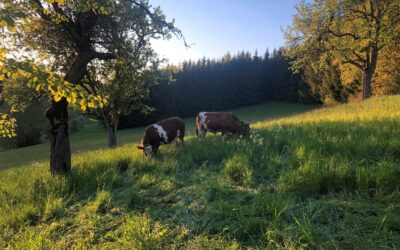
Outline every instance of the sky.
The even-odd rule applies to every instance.
[[[285,42],[283,36],[282,29],[291,24],[293,15],[295,12],[295,6],[301,0],[150,0],[150,4],[154,6],[160,6],[166,16],[168,21],[175,19],[175,24],[183,33],[190,48],[186,48],[183,41],[174,37],[169,40],[159,40],[153,41],[153,46],[155,50],[159,55],[168,59],[170,63],[177,64],[185,60],[192,59],[196,60],[204,56],[210,58],[220,58],[228,52],[234,54],[243,50],[253,52],[258,49],[259,54],[263,54],[267,48],[270,50],[283,46]]]

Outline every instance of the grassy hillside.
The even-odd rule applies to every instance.
[[[316,107],[309,105],[303,105],[281,102],[270,102],[265,104],[257,105],[231,110],[241,118],[248,121],[252,122],[279,117],[291,115],[295,113],[303,112]],[[6,167],[17,166],[25,164],[36,164],[39,162],[47,161],[49,158],[49,151],[50,147],[49,143],[39,144],[39,145],[1,152],[0,153],[0,169]],[[71,150],[74,155],[93,150],[104,148],[106,148],[107,142],[107,135],[105,130],[94,123],[90,123],[85,129],[71,135]],[[138,127],[138,128],[122,130],[118,131],[118,144],[123,145],[135,142],[135,143],[139,142],[144,132],[145,127]],[[194,134],[194,117],[190,117],[185,119],[188,134]]]
[[[184,147],[164,146],[156,160],[148,161],[130,144],[114,150],[100,150],[81,154],[73,159],[74,171],[64,179],[49,176],[47,164],[2,170],[0,177],[0,246],[16,249],[77,248],[122,249],[241,249],[249,248],[291,249],[400,249],[400,122],[400,96],[372,98],[362,103],[323,109],[281,119],[254,123],[254,132],[250,138],[234,138],[224,141],[218,136],[209,136],[203,142],[194,138],[188,139]]]

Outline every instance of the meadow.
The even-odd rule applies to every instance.
[[[250,122],[255,122],[266,119],[276,118],[310,110],[316,107],[315,105],[303,105],[277,101],[229,110],[227,110],[235,113],[241,118]],[[74,156],[88,151],[107,148],[107,132],[96,120],[89,120],[86,127],[76,133],[71,134],[70,138],[71,144],[71,149]],[[50,147],[49,143],[44,143],[38,145],[0,152],[0,169],[8,167],[30,164],[37,164],[43,162],[48,161],[49,157],[49,151]],[[124,145],[130,143],[138,143],[143,135],[145,127],[139,127],[131,129],[126,129],[117,131],[118,139],[118,145]],[[194,135],[195,127],[195,117],[189,117],[184,119],[185,121],[188,135]]]
[[[400,108],[400,96],[370,98],[364,102],[319,109],[274,119],[273,110],[260,108],[246,114],[253,117],[253,133],[249,138],[233,137],[225,141],[219,136],[209,136],[203,141],[188,136],[184,147],[164,146],[155,160],[148,161],[133,143],[111,150],[102,149],[74,155],[73,160],[73,171],[65,177],[51,177],[46,162],[0,170],[0,248],[20,249],[205,249],[400,249]],[[263,119],[255,116],[263,113]]]

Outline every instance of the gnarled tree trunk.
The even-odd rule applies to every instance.
[[[50,172],[54,175],[60,175],[68,173],[71,169],[71,153],[68,130],[68,101],[64,97],[58,102],[52,100],[51,107],[47,110],[45,114],[50,124],[50,165]],[[82,79],[86,73],[88,63],[94,58],[93,53],[89,52],[79,52],[71,67],[65,77],[65,80],[74,84],[78,84]]]
[[[363,82],[362,95],[363,99],[368,99],[372,94],[372,89],[371,85],[372,81],[372,74],[367,70],[365,73],[364,71]]]
[[[363,91],[362,93],[363,99],[368,99],[372,94],[372,80],[375,73],[377,63],[378,55],[378,48],[375,44],[372,48],[370,53],[367,53],[367,59],[366,66],[363,71]]]
[[[46,112],[45,114],[50,123],[50,138],[51,142],[50,155],[50,170],[51,174],[55,175],[59,175],[67,173],[71,170],[71,154],[68,131],[68,113],[67,109],[68,105],[66,98],[62,98],[59,102],[52,101],[51,106]]]

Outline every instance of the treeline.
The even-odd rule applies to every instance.
[[[257,51],[253,53],[242,51],[233,56],[229,53],[219,59],[202,58],[196,61],[185,61],[178,66],[171,66],[167,67],[174,70],[173,76],[174,82],[163,81],[151,89],[151,94],[146,104],[155,109],[148,116],[139,112],[133,112],[130,116],[121,117],[119,127],[124,128],[147,124],[171,116],[179,116],[183,117],[195,115],[198,111],[215,111],[233,108],[260,103],[269,100],[283,100],[297,102],[317,102],[309,94],[309,88],[301,79],[300,75],[291,73],[288,59],[284,55],[284,48],[266,52],[260,56]]]
[[[145,125],[158,121],[167,117],[176,116],[185,117],[194,115],[200,111],[216,111],[256,104],[271,100],[281,100],[295,102],[319,102],[310,95],[310,89],[301,78],[301,74],[294,74],[290,69],[290,62],[285,56],[285,49],[281,48],[268,51],[260,55],[257,51],[253,53],[243,51],[233,55],[229,53],[218,59],[203,58],[196,61],[185,61],[178,66],[170,65],[164,70],[172,73],[172,81],[165,79],[149,89],[150,93],[144,104],[152,108],[153,112],[145,113],[138,111],[134,111],[128,115],[120,117],[118,125],[119,129]],[[11,148],[28,146],[48,141],[48,122],[41,118],[47,106],[46,102],[32,105],[26,112],[16,114],[18,118],[18,124],[15,139],[0,139],[0,150]],[[85,121],[79,113],[70,109],[69,132],[77,131],[84,126]],[[137,105],[133,101],[132,106]]]

